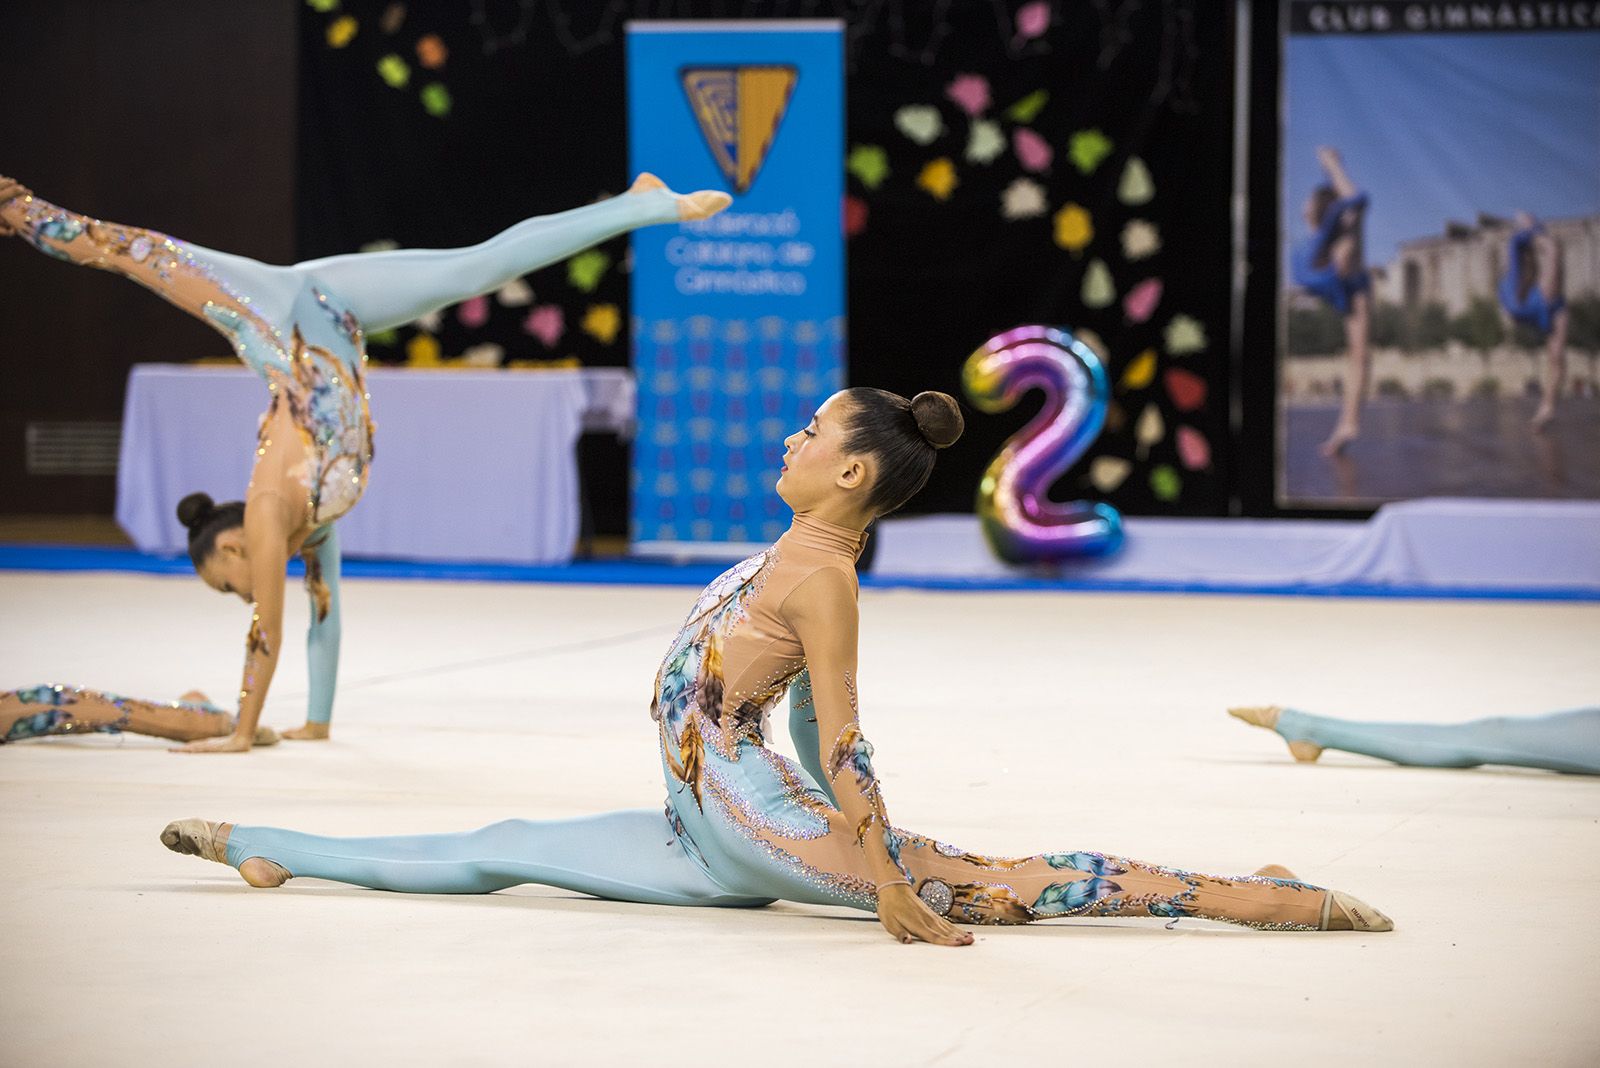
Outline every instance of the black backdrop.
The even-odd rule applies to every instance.
[[[1133,513],[1226,513],[1235,476],[1228,420],[1233,26],[1213,5],[1186,0],[870,1],[791,3],[499,0],[401,4],[370,0],[314,0],[301,10],[298,252],[304,258],[390,241],[419,247],[473,243],[527,215],[559,210],[626,187],[623,24],[629,18],[837,17],[846,20],[849,57],[847,145],[862,151],[849,183],[855,232],[849,247],[849,380],[908,393],[935,387],[959,394],[960,363],[990,333],[1026,322],[1051,322],[1091,331],[1103,341],[1116,396],[1106,433],[1056,489],[1059,496],[1093,493]],[[450,311],[429,329],[407,328],[373,346],[374,358],[402,361],[423,336],[435,338],[446,359],[491,343],[509,359],[573,359],[589,365],[627,364],[626,332],[607,343],[579,326],[592,305],[627,307],[625,242],[618,241],[599,281],[572,278],[561,264],[529,276],[534,305],[490,303],[487,322],[469,329]],[[969,413],[969,433],[909,511],[969,511],[979,474],[1001,442],[1037,408],[1034,400],[1002,416]],[[1070,203],[1087,211],[1094,234],[1081,249],[1057,243],[1057,214]],[[1007,144],[988,162],[968,157],[974,117],[995,121]],[[567,328],[552,345],[523,326],[531,307],[558,306]],[[1155,195],[1130,205],[1117,193],[1131,157],[1145,164]],[[1084,304],[1085,274],[1096,259],[1106,264],[1115,300],[1097,309]],[[991,105],[974,116],[948,91],[961,76],[985,82]],[[1160,299],[1142,323],[1122,303],[1131,288],[1158,278]],[[623,497],[622,457],[601,455],[599,479]],[[1124,246],[1125,227],[1134,219],[1148,223],[1142,250]],[[1042,214],[1011,219],[1004,209],[1009,189],[1013,206],[1032,198]],[[1127,461],[1101,465],[1099,490],[1088,479],[1095,456]],[[1028,154],[1017,148],[1018,129],[1037,135]],[[1032,196],[1016,193],[1019,179],[1038,187]],[[956,179],[953,190],[939,186],[940,171]]]

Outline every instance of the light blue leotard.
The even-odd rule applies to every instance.
[[[1274,729],[1287,741],[1305,740],[1325,748],[1358,753],[1405,765],[1448,768],[1463,768],[1491,764],[1517,766],[1580,774],[1600,775],[1600,706],[1533,717],[1494,717],[1453,724],[1359,722],[1315,715],[1292,709],[1283,709]]]

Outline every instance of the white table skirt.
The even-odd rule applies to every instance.
[[[366,375],[375,431],[375,458],[365,498],[338,525],[345,555],[383,558],[546,565],[570,562],[579,530],[579,492],[575,445],[584,428],[629,432],[634,401],[632,376],[626,369],[425,371],[372,367]],[[186,532],[175,516],[176,503],[186,494],[201,489],[220,501],[241,499],[250,477],[258,422],[269,397],[263,381],[244,368],[145,363],[130,373],[122,430],[115,517],[141,551],[167,554],[186,551]]]

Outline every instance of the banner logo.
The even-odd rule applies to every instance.
[[[684,91],[706,143],[727,181],[742,195],[751,187],[775,140],[778,128],[788,109],[798,77],[797,67],[785,65],[684,68],[680,73]]]

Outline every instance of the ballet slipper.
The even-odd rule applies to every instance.
[[[1227,709],[1230,715],[1252,725],[1275,731],[1283,708],[1279,706],[1246,706]],[[1315,762],[1323,752],[1323,747],[1315,743],[1303,740],[1286,740],[1287,746],[1296,762]]]
[[[250,886],[258,888],[276,888],[292,877],[289,871],[275,862],[263,857],[251,857],[242,862],[238,869],[242,877]]]
[[[174,852],[198,856],[203,859],[226,864],[225,839],[221,834],[224,824],[192,818],[170,822],[163,830],[160,837],[163,845]]]
[[[255,730],[253,746],[258,747],[264,747],[278,744],[280,740],[279,734],[272,727],[259,723]]]
[[[660,178],[648,172],[641,172],[629,189],[629,194],[638,194],[658,190],[665,190],[676,198],[679,221],[693,221],[707,218],[720,212],[732,203],[732,197],[723,191],[705,190],[687,194],[674,194]]]
[[[1329,890],[1326,894],[1323,904],[1319,929],[1325,931],[1387,932],[1395,929],[1392,920],[1374,907],[1351,895],[1338,891]]]

